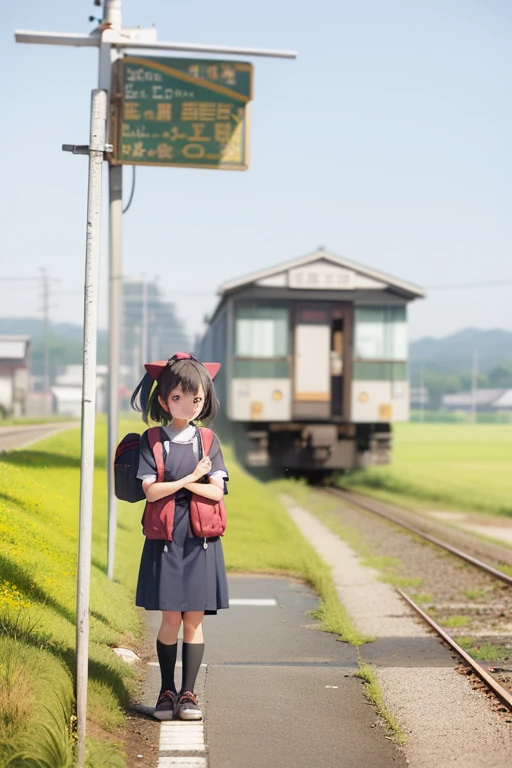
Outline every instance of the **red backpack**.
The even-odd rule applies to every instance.
[[[190,521],[192,530],[195,536],[206,539],[223,535],[226,527],[226,511],[223,498],[219,501],[208,499],[197,494],[192,494],[190,502]],[[142,519],[143,530],[146,538],[171,541],[174,521],[175,503],[174,494],[153,502],[146,502],[145,508]],[[165,475],[165,467],[160,427],[155,427],[148,430],[149,444],[155,459],[157,470],[157,482],[163,482]],[[199,432],[202,445],[202,456],[206,458],[211,448],[214,434],[212,430],[200,427]]]

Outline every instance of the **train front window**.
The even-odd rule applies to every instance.
[[[289,353],[289,336],[288,313],[287,308],[277,307],[250,306],[246,305],[236,308],[235,341],[235,353],[236,357],[255,358],[278,358],[287,357]]]

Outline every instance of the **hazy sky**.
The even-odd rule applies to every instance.
[[[298,61],[255,59],[255,97],[252,105],[251,165],[247,173],[139,167],[134,202],[124,221],[124,270],[127,276],[158,276],[190,333],[199,331],[203,315],[212,308],[218,283],[308,253],[323,245],[336,254],[423,286],[495,280],[502,285],[458,290],[433,290],[410,309],[410,337],[441,336],[466,326],[512,328],[512,268],[510,250],[512,195],[511,45],[512,7],[508,0],[315,0],[216,1],[122,0],[125,26],[157,26],[158,39],[299,50]],[[1,276],[37,276],[42,265],[57,279],[53,319],[81,322],[86,208],[87,159],[61,152],[61,143],[88,143],[90,91],[97,82],[97,50],[14,44],[14,29],[86,32],[93,28],[87,16],[101,11],[89,0],[19,0],[4,4],[0,21],[2,77]],[[11,284],[0,281],[0,315],[38,314],[40,302],[35,286],[16,292]],[[107,248],[103,248],[100,322],[105,325]],[[129,191],[132,169],[125,169],[126,198]]]

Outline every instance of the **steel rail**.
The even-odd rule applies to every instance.
[[[507,691],[482,667],[462,648],[458,645],[454,639],[449,635],[430,617],[406,594],[401,589],[395,588],[398,593],[435,631],[473,670],[477,675],[493,692],[506,707],[512,711],[512,695]]]
[[[512,577],[505,573],[461,550],[433,536],[424,532],[412,525],[376,508],[371,504],[371,500],[363,501],[353,498],[351,492],[347,492],[340,489],[325,488],[325,490],[335,496],[340,497],[352,504],[358,506],[379,516],[411,532],[423,539],[435,545],[448,551],[463,560],[486,572],[510,586],[512,586]]]

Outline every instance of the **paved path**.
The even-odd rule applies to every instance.
[[[319,624],[306,613],[316,607],[318,600],[311,591],[302,585],[283,578],[231,576],[229,580],[231,607],[214,617],[205,617],[205,666],[201,671],[197,688],[205,713],[204,729],[192,729],[190,723],[169,723],[161,732],[158,766],[193,766],[197,768],[275,768],[311,768],[316,765],[325,768],[383,768],[406,765],[405,757],[386,737],[384,726],[374,727],[378,719],[375,710],[364,699],[362,682],[353,676],[357,668],[357,654],[354,648],[315,628]],[[159,690],[159,672],[154,652],[149,664],[144,704],[153,707]],[[160,618],[159,612],[146,612],[149,647],[153,649]]]
[[[38,441],[55,433],[65,430],[75,428],[79,426],[79,422],[68,421],[70,422],[51,422],[43,424],[39,424],[16,426],[10,426],[0,427],[0,453],[9,451],[18,448],[24,448]]]

